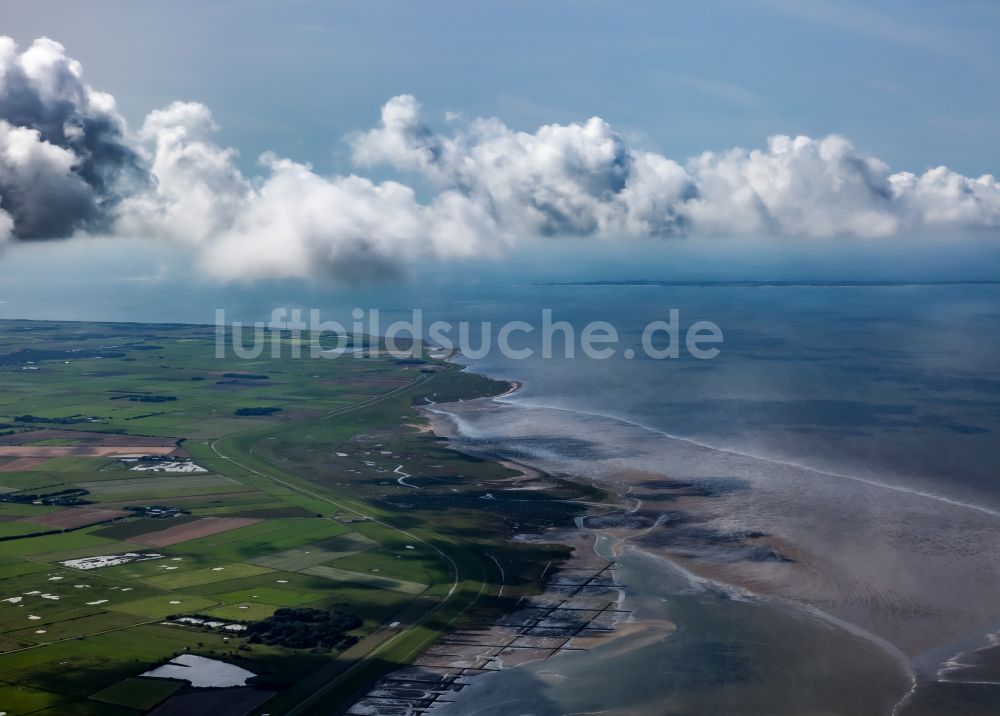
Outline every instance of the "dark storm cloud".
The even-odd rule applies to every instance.
[[[0,39],[0,206],[13,220],[13,236],[24,239],[65,237],[80,229],[95,232],[110,230],[114,209],[125,195],[135,192],[149,181],[136,151],[128,144],[122,119],[111,96],[93,90],[83,82],[80,64],[67,56],[61,44],[42,37],[21,53],[10,38]]]

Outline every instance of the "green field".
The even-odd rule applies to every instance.
[[[129,678],[116,683],[94,694],[92,698],[97,701],[143,710],[151,709],[179,689],[181,682],[156,679]]]
[[[434,373],[390,356],[320,360],[215,358],[213,327],[0,321],[0,423],[12,426],[0,438],[0,661],[0,709],[12,714],[139,714],[191,689],[183,682],[144,678],[140,674],[183,652],[231,662],[258,674],[249,685],[277,693],[257,712],[336,714],[382,673],[410,661],[473,608],[500,611],[538,588],[544,565],[565,555],[562,547],[511,542],[513,532],[567,525],[597,495],[569,485],[531,492],[532,499],[480,500],[513,472],[498,464],[456,452],[430,434],[408,426],[422,421],[417,405],[499,393],[508,387],[439,362]],[[235,630],[164,621],[184,616],[236,624],[264,620],[281,607],[307,607],[355,614],[362,620],[349,655],[251,642]],[[189,473],[140,472],[119,455],[144,454],[143,445],[177,451],[169,460],[191,460],[206,471]],[[94,508],[128,512],[112,522],[51,527],[37,520],[68,519]],[[80,570],[61,561],[152,552],[159,558]],[[254,523],[201,537],[198,517],[253,517]],[[180,535],[161,548],[140,544],[167,528]],[[236,416],[239,408],[281,407],[269,416]],[[419,489],[397,483],[396,466],[402,467]],[[46,449],[43,457],[22,460],[17,451]],[[127,396],[171,396],[168,402],[129,400]],[[386,642],[385,625],[393,620],[403,623]],[[267,378],[226,378],[226,373],[253,374]],[[79,505],[59,504],[68,490]],[[95,447],[118,453],[80,454]],[[148,510],[171,509],[169,517]],[[20,370],[30,360],[36,370]]]

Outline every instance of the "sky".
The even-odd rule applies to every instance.
[[[53,37],[83,63],[89,83],[114,95],[130,124],[139,125],[147,112],[178,99],[201,101],[213,109],[227,145],[236,146],[250,159],[267,149],[332,170],[339,137],[372,124],[383,101],[398,94],[414,94],[438,118],[447,111],[502,118],[511,126],[529,131],[544,123],[580,121],[596,114],[669,156],[683,158],[710,149],[760,145],[770,134],[843,135],[894,166],[916,171],[942,163],[969,176],[996,172],[1000,159],[1000,5],[989,0],[854,2],[802,0],[707,0],[703,2],[439,2],[274,2],[246,1],[146,3],[92,1],[85,4],[38,0],[5,6],[1,31],[24,45],[39,36]]]
[[[5,6],[0,34],[10,37],[0,77],[0,186],[0,236],[9,235],[0,253],[0,300],[32,306],[13,285],[50,275],[61,260],[85,267],[90,280],[131,278],[136,257],[162,274],[186,263],[183,280],[208,284],[299,280],[348,286],[412,278],[415,266],[452,266],[461,273],[502,265],[513,271],[537,255],[556,267],[562,249],[538,246],[567,237],[565,261],[620,269],[622,276],[640,267],[657,275],[718,274],[849,270],[865,255],[886,268],[908,263],[922,277],[930,266],[979,278],[997,254],[1000,188],[994,180],[1000,160],[1000,5],[990,1],[845,3],[828,0],[708,0],[704,2],[278,2],[66,3],[39,0]],[[76,292],[69,280],[48,291]],[[31,50],[41,36],[59,43]]]
[[[580,121],[596,114],[669,156],[684,158],[708,149],[759,145],[771,134],[843,135],[895,166],[917,171],[941,163],[968,175],[996,172],[1000,159],[1000,6],[990,0],[851,2],[800,0],[708,0],[704,2],[420,2],[197,2],[145,3],[94,1],[85,4],[38,0],[5,7],[2,31],[23,45],[42,35],[56,39],[83,63],[89,83],[115,95],[127,120],[138,126],[147,112],[179,98],[209,104],[223,129],[223,140],[251,158],[268,149],[325,168],[343,134],[371,125],[385,99],[403,93],[416,95],[434,116],[453,110],[476,116],[498,116],[515,128],[529,130],[546,123]]]

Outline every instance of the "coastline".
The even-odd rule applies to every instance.
[[[500,612],[491,611],[485,623],[475,614],[470,623],[458,625],[420,653],[411,665],[402,666],[378,681],[350,707],[346,714],[376,716],[395,713],[401,702],[420,704],[420,713],[446,708],[453,697],[483,675],[507,671],[569,653],[585,651],[632,636],[647,640],[652,636],[647,624],[634,623],[622,605],[626,592],[617,579],[615,561],[597,551],[597,534],[567,524],[561,528],[515,534],[511,540],[524,544],[558,545],[567,549],[569,554],[545,564],[539,590],[520,596],[511,607]],[[449,448],[473,457],[488,460],[516,473],[488,483],[509,492],[554,490],[566,476],[557,476],[525,462],[481,453],[459,444],[457,432],[447,426],[445,405],[433,404],[419,409],[427,422],[412,427],[446,441]],[[621,510],[622,504],[585,502],[593,512]],[[485,400],[512,395],[522,387],[522,382],[504,379],[510,389]],[[668,634],[676,627],[666,620],[657,626],[657,633]],[[500,598],[506,585],[501,585]]]
[[[634,504],[617,519],[597,520],[587,517],[580,519],[581,532],[609,535],[620,539],[628,548],[664,561],[672,569],[680,570],[705,589],[726,594],[726,598],[751,600],[811,621],[818,620],[827,624],[826,629],[839,629],[847,642],[861,640],[868,645],[867,650],[882,656],[865,656],[883,676],[883,682],[870,694],[880,705],[873,713],[895,714],[910,713],[910,705],[919,700],[913,696],[924,686],[911,661],[918,649],[903,650],[889,639],[823,605],[784,591],[771,579],[759,579],[759,571],[783,565],[796,574],[824,567],[806,546],[766,532],[747,534],[743,546],[752,556],[749,566],[725,560],[704,559],[704,553],[668,544],[657,544],[651,534],[659,522],[651,518],[651,508],[669,509],[670,514],[711,512],[714,520],[724,519],[726,505],[714,503],[718,495],[687,489],[691,484],[671,477],[659,470],[646,474],[639,482],[647,486],[652,482],[661,494],[637,496],[635,475],[594,480],[592,475],[581,476],[566,468],[557,472],[567,479],[598,483]],[[463,416],[449,411],[460,407],[463,414],[475,410],[466,403],[461,406],[434,406],[435,412],[448,414],[451,424],[449,428],[435,427],[436,434],[447,434],[455,449],[470,450],[469,444],[484,439],[478,434],[472,439],[462,431],[468,423]],[[515,394],[522,384],[503,377],[511,384],[511,389],[481,403],[519,407],[515,401],[500,401]],[[530,456],[520,455],[516,464],[551,475],[552,465],[545,461],[533,461]],[[718,549],[726,540],[723,535],[715,544],[708,538],[709,548]],[[484,441],[491,444],[504,443],[504,437],[495,437]],[[876,489],[883,487],[862,482],[858,487]],[[934,497],[914,493],[913,499],[922,500]],[[965,505],[951,504],[951,508],[964,509]],[[447,713],[463,713],[450,708]],[[687,529],[682,520],[680,531]],[[501,459],[495,453],[490,459]]]
[[[771,602],[766,596],[687,567],[665,555],[650,552],[632,542],[646,530],[629,523],[629,518],[642,510],[643,500],[635,496],[631,485],[600,480],[601,487],[616,493],[618,504],[608,510],[578,518],[576,530],[544,535],[545,540],[556,538],[562,544],[577,543],[573,555],[562,567],[570,572],[584,551],[601,556],[615,566],[615,583],[618,590],[621,617],[609,623],[607,631],[594,638],[576,638],[572,647],[550,655],[561,659],[539,663],[543,659],[526,659],[499,665],[498,673],[483,673],[476,677],[466,677],[461,686],[471,688],[468,697],[453,696],[453,701],[434,709],[435,713],[463,715],[481,713],[475,705],[494,700],[487,683],[513,671],[532,669],[548,674],[543,680],[556,679],[549,686],[560,682],[554,676],[568,659],[579,662],[584,652],[594,652],[600,661],[634,656],[669,641],[680,625],[659,615],[637,616],[630,603],[642,604],[641,596],[630,599],[627,580],[622,580],[619,559],[632,557],[663,562],[664,568],[680,575],[682,583],[721,597],[722,601]],[[426,411],[433,415],[431,423],[436,435],[446,437],[455,449],[485,456],[534,475],[552,477],[552,473],[540,465],[522,458],[515,461],[470,448],[463,440],[460,422],[447,405],[436,405]],[[910,677],[898,668],[898,652],[891,655],[887,669],[892,686],[878,685],[878,698],[886,710],[899,699],[895,692],[906,693],[910,685]],[[492,401],[515,394],[523,383],[504,378],[512,385],[509,391],[485,400]],[[591,483],[592,479],[560,472],[560,477]],[[651,711],[639,707],[627,713],[657,714],[655,705]],[[775,602],[777,610],[795,610],[798,606]],[[879,642],[874,651],[881,652],[888,645]],[[553,575],[548,584],[557,583],[558,577]],[[830,618],[829,623],[836,624],[837,620]]]
[[[727,533],[713,525],[729,523],[748,498],[759,503],[778,496],[759,485],[691,480],[672,476],[666,465],[626,469],[621,466],[598,476],[575,470],[573,462],[520,449],[525,442],[544,451],[564,441],[587,444],[617,419],[555,408],[576,420],[561,432],[512,398],[524,385],[508,378],[493,378],[507,382],[509,389],[492,397],[428,406],[424,409],[436,436],[445,438],[450,448],[496,462],[520,473],[506,480],[509,486],[532,480],[563,480],[598,486],[617,497],[576,520],[576,529],[519,538],[576,545],[564,566],[570,570],[583,555],[599,554],[598,543],[614,544],[613,552],[602,555],[614,568],[621,613],[596,640],[577,639],[571,647],[539,657],[508,659],[492,653],[493,666],[449,684],[449,697],[433,709],[447,715],[491,713],[467,708],[470,703],[490,703],[515,686],[527,695],[521,709],[547,702],[553,692],[566,701],[554,710],[537,712],[555,716],[573,700],[561,675],[606,662],[612,653],[625,662],[647,652],[668,661],[688,653],[683,634],[702,627],[709,632],[747,610],[754,620],[771,625],[771,632],[760,636],[743,624],[731,630],[754,636],[732,637],[733,649],[769,639],[775,643],[749,650],[755,668],[763,673],[782,663],[781,651],[797,639],[824,646],[822,652],[805,645],[796,663],[783,665],[784,671],[800,670],[798,679],[806,683],[825,670],[830,674],[812,685],[809,693],[797,688],[781,694],[787,679],[777,670],[762,693],[741,684],[741,703],[760,702],[765,714],[796,714],[820,693],[828,705],[843,702],[843,707],[830,713],[904,716],[923,714],[920,705],[924,692],[934,693],[939,681],[936,667],[919,666],[914,658],[924,647],[901,648],[896,641],[852,617],[874,613],[863,603],[856,614],[832,601],[829,605],[784,588],[791,581],[835,566],[834,574],[849,575],[856,565],[830,562],[831,553],[816,552],[816,543],[791,539],[784,533],[733,528]],[[966,637],[960,650],[939,642],[940,664],[955,673],[980,674],[976,667],[962,670],[961,654],[972,653],[978,662],[992,660],[996,650],[980,657],[996,643],[974,636]],[[489,419],[481,430],[477,412],[499,411],[499,424],[522,417],[534,426],[523,439],[514,431],[491,432]],[[830,496],[824,504],[834,504],[844,490],[864,496],[885,487],[864,481],[824,484]],[[646,576],[634,567],[638,562],[675,585],[673,591],[656,584],[637,587]],[[926,510],[935,496],[898,492],[909,510]],[[714,448],[681,439],[668,444],[703,457]],[[681,619],[659,613],[659,601],[679,608]],[[639,704],[628,713],[656,715],[669,712]],[[943,509],[966,509],[964,505],[939,501]],[[901,602],[889,615],[890,623],[906,606]],[[681,682],[669,694],[686,693]],[[586,449],[575,465],[589,460]],[[683,596],[688,590],[701,595],[695,599]],[[837,534],[820,535],[835,544]],[[660,693],[652,703],[661,703],[667,696]],[[859,693],[844,696],[845,687]],[[579,423],[579,415],[595,423]],[[601,694],[589,695],[599,704]],[[697,679],[689,687],[697,693]],[[808,582],[814,589],[823,582]]]

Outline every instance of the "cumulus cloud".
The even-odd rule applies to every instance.
[[[282,277],[327,277],[356,282],[399,275],[410,262],[484,256],[508,251],[516,237],[580,236],[607,239],[693,235],[781,235],[798,238],[848,236],[878,237],[924,230],[1000,227],[1000,184],[991,176],[968,178],[941,166],[921,173],[896,172],[837,135],[821,138],[773,136],[762,149],[707,152],[681,162],[634,146],[600,117],[566,125],[550,124],[531,132],[515,131],[496,118],[467,120],[452,114],[446,134],[430,128],[415,97],[403,94],[385,103],[378,126],[348,137],[356,167],[390,166],[401,174],[401,180],[378,183],[359,175],[324,176],[309,166],[265,153],[253,177],[240,171],[237,152],[216,142],[217,127],[207,106],[180,101],[150,113],[138,130],[130,131],[116,109],[114,98],[84,84],[81,66],[58,43],[42,38],[22,52],[9,38],[0,38],[0,242],[99,233],[166,239],[190,246],[204,272],[222,280]],[[432,189],[424,201],[403,180],[414,175]]]
[[[0,119],[0,207],[10,222],[13,230],[20,237],[29,238],[59,236],[71,233],[75,226],[93,215],[95,209],[94,192],[74,170],[77,159],[73,152],[41,140],[38,130],[14,126]]]
[[[111,96],[94,90],[83,82],[81,64],[68,57],[62,45],[49,39],[39,39],[21,53],[12,39],[0,36],[0,207],[13,221],[13,233],[20,238],[49,238],[66,236],[78,230],[102,231],[108,229],[114,210],[123,195],[143,186],[147,178],[137,155],[126,139],[126,128]]]
[[[13,238],[13,231],[14,225],[13,218],[7,213],[0,208],[0,247]]]
[[[119,233],[136,236],[153,235],[189,244],[198,249],[202,271],[221,280],[298,277],[332,278],[355,283],[399,275],[411,261],[491,255],[509,244],[510,235],[500,230],[489,211],[474,200],[455,191],[443,191],[427,205],[419,203],[412,188],[396,182],[375,183],[360,176],[321,176],[306,165],[265,153],[259,161],[264,174],[247,180],[236,166],[236,151],[217,146],[212,139],[216,126],[207,107],[193,103],[176,103],[150,114],[138,136],[156,184],[151,190],[137,194],[123,203],[117,227]]]
[[[487,211],[457,192],[444,192],[427,205],[420,205],[412,188],[392,181],[377,184],[358,176],[326,178],[315,174],[308,166],[272,157],[263,158],[271,174],[250,197],[233,226],[215,239],[205,251],[205,268],[218,278],[263,278],[274,277],[328,276],[354,283],[399,275],[408,263],[428,258],[456,258],[494,254],[507,240]]]
[[[501,222],[523,231],[544,234],[578,234],[605,237],[699,234],[776,234],[800,237],[862,236],[875,237],[931,228],[995,227],[1000,225],[1000,184],[990,175],[971,180],[942,167],[921,174],[893,173],[882,161],[864,154],[845,139],[835,135],[819,139],[778,135],[770,138],[766,149],[703,153],[681,164],[658,154],[628,147],[623,137],[598,117],[581,124],[543,126],[533,133],[515,132],[496,119],[476,120],[449,136],[434,134],[424,122],[416,99],[401,95],[385,104],[379,126],[351,138],[354,160],[362,166],[386,164],[404,172],[417,172],[440,187],[455,189],[489,202]]]
[[[251,184],[241,173],[236,164],[238,156],[235,150],[218,146],[212,138],[218,128],[208,108],[198,103],[175,102],[165,108],[150,112],[136,138],[138,150],[154,179],[150,188],[131,195],[121,206],[116,229],[124,235],[162,237],[196,245],[207,241],[230,229],[239,218],[253,192]]]
[[[422,123],[419,104],[410,95],[391,98],[382,109],[381,126],[352,138],[354,161],[363,167],[386,163],[401,171],[417,171],[438,185],[489,201],[500,221],[523,233],[588,235],[609,230],[621,211],[621,194],[626,188],[633,157],[620,136],[605,122],[595,117],[582,125],[547,125],[533,134],[511,131],[497,119],[475,120],[452,138],[434,134]]]

